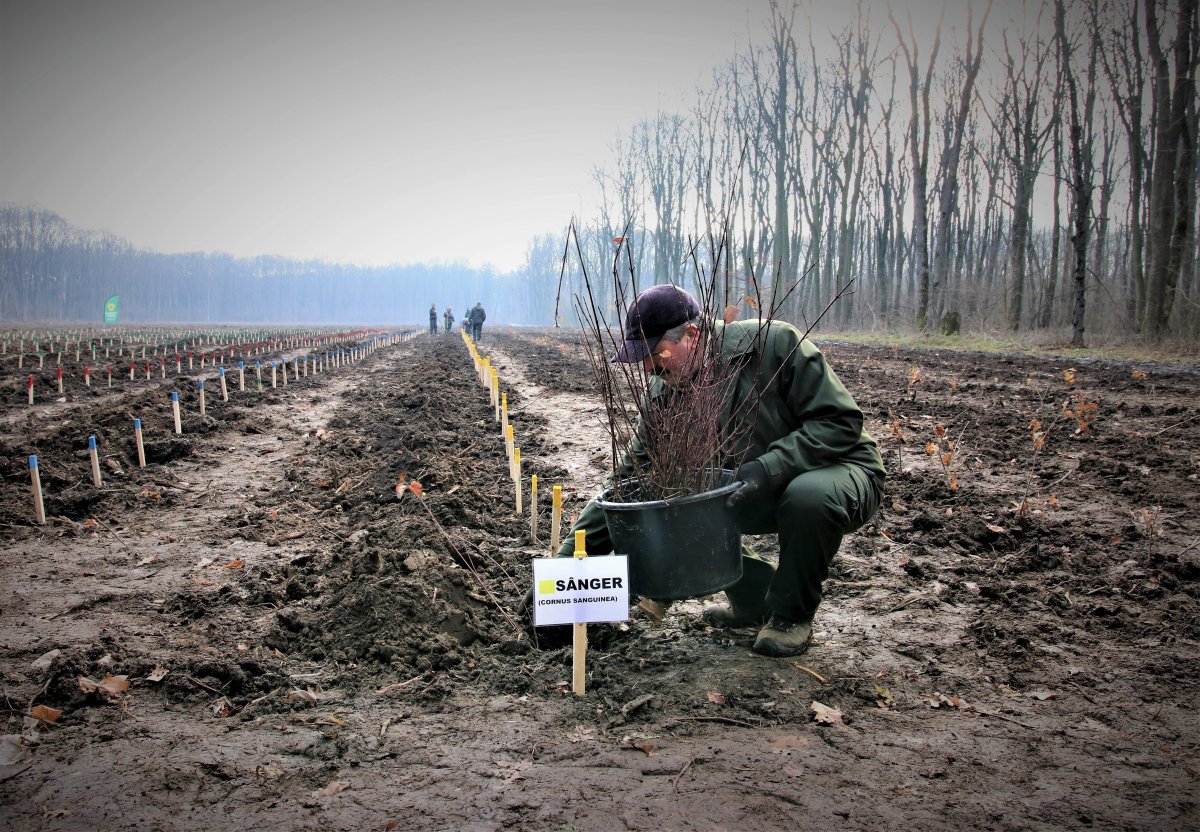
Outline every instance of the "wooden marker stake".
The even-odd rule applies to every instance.
[[[90,367],[85,367],[84,371],[85,383],[86,387],[90,388],[91,384],[91,378]]]
[[[59,395],[62,395],[64,391],[63,388],[63,372],[61,366],[56,369],[57,381],[57,390]]]
[[[140,418],[134,418],[134,434],[139,468],[145,468],[145,455],[141,421]]]
[[[181,419],[179,400],[179,395],[178,391],[172,391],[171,395],[174,423],[174,428],[177,435],[182,434]]]
[[[562,512],[562,485],[555,485],[552,489],[552,510],[550,540],[550,551],[548,556],[552,557],[556,556],[560,542],[560,535]]]
[[[100,469],[96,439],[94,435],[88,437],[88,445],[91,464],[93,483],[96,488],[101,488],[103,484]]]
[[[201,378],[198,382],[199,414],[203,417],[206,413],[206,400],[205,381]]]
[[[530,542],[536,544],[538,532],[538,479],[536,473],[531,476],[531,486],[530,509],[531,516],[530,523]]]
[[[45,525],[46,521],[38,464],[38,459],[36,455],[29,455],[29,467],[31,475],[32,491],[35,515],[36,522],[40,525]]]
[[[31,407],[34,403],[34,375],[30,374],[28,378],[28,403]]]
[[[510,424],[506,426],[505,435],[505,443],[506,455],[511,467],[511,462],[513,457],[514,439],[514,435],[513,426]]]
[[[521,464],[519,447],[514,447],[512,469],[515,486],[515,494],[516,512],[519,516],[522,512],[522,509]]]
[[[506,435],[508,420],[507,393],[506,391],[501,394],[501,422],[502,436]]]
[[[228,402],[228,391],[225,373],[225,369],[223,366],[219,368],[219,377],[222,400],[224,402]]]
[[[573,637],[573,663],[572,686],[573,693],[578,696],[584,695],[587,646],[587,623],[575,623]],[[585,530],[576,530],[575,535],[575,543],[574,558],[582,559],[587,557],[585,546]]]

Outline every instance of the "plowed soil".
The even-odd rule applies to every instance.
[[[205,418],[185,393],[183,435],[174,435],[166,396],[177,380],[28,406],[15,382],[0,407],[1,658],[5,711],[0,752],[0,827],[7,829],[553,830],[770,829],[1185,829],[1199,826],[1200,680],[1200,375],[1184,368],[821,344],[880,440],[889,474],[884,504],[874,521],[842,543],[808,653],[796,661],[751,654],[754,630],[715,631],[700,620],[704,598],[675,604],[661,625],[636,615],[624,624],[591,626],[586,696],[570,694],[571,652],[560,632],[531,629],[518,609],[535,557],[548,553],[549,486],[564,485],[567,521],[598,487],[608,464],[609,445],[577,332],[487,328],[481,348],[498,368],[524,466],[541,484],[539,540],[530,540],[528,512],[517,517],[499,424],[459,336],[422,336],[377,352],[354,366],[210,400]],[[38,454],[48,523],[34,523],[27,458]],[[97,435],[105,483],[93,487],[86,437]],[[144,421],[148,464],[138,468],[130,424]],[[752,542],[770,556],[772,539]]]

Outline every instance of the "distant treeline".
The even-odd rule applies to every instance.
[[[115,235],[76,228],[54,212],[28,206],[0,205],[0,321],[100,321],[106,297],[120,295],[121,322],[375,324],[426,323],[430,304],[437,303],[439,315],[449,306],[458,320],[475,302],[483,302],[490,323],[550,325],[553,297],[536,299],[525,279],[455,264],[367,267],[267,256],[240,259],[224,253],[164,254],[135,248]]]

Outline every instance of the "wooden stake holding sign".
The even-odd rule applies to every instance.
[[[575,695],[582,696],[585,692],[587,640],[587,623],[574,623],[573,638],[573,659],[572,690]],[[575,535],[575,548],[573,556],[577,561],[587,557],[585,546],[585,530],[576,530]]]

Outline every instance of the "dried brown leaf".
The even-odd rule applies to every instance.
[[[714,704],[721,705],[726,704],[726,697],[720,693],[712,692],[707,693],[707,701]]]
[[[30,708],[29,715],[42,722],[50,724],[55,723],[63,711],[43,705],[37,705]]]
[[[831,725],[838,724],[845,725],[844,716],[841,711],[814,700],[809,708],[814,713],[814,721],[823,724],[827,724]]]
[[[332,781],[321,789],[314,792],[314,797],[320,798],[331,797],[344,791],[351,788],[351,784],[344,781]]]

